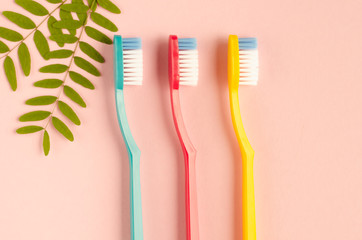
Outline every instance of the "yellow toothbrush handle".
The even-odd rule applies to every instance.
[[[256,240],[256,231],[255,208],[254,186],[253,171],[253,155],[249,156],[242,149],[242,168],[243,168],[242,172],[243,176],[242,177],[242,210],[243,240]]]
[[[238,91],[230,89],[230,98],[231,112],[234,129],[240,147],[242,159],[242,220],[243,240],[256,240],[256,232],[255,209],[254,185],[253,172],[253,165],[254,151],[251,146],[248,140],[242,123],[240,111],[239,106]]]

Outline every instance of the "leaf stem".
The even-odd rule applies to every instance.
[[[1,55],[0,60],[6,57],[7,56],[15,49],[20,45],[40,27],[52,14],[64,4],[69,0],[65,0],[60,4],[53,10],[49,13],[47,15],[30,33],[6,53],[2,56]]]
[[[64,76],[62,85],[59,87],[61,88],[59,92],[56,100],[53,104],[53,108],[50,115],[48,116],[48,120],[44,127],[44,131],[46,131],[47,128],[53,115],[58,102],[59,102],[61,96],[64,91],[64,88],[66,80],[73,62],[74,62],[75,54],[79,46],[80,41],[82,36],[84,32],[85,26],[86,28],[88,17],[89,19],[90,12],[92,12],[92,5],[91,7],[90,5],[89,10],[87,13],[87,17],[83,24],[81,28],[81,32],[80,33],[77,41],[74,48],[73,53],[71,56],[71,58],[67,69]]]

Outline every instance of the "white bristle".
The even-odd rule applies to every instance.
[[[143,54],[142,49],[123,49],[123,64],[124,80],[124,84],[127,85],[142,85],[143,77]]]
[[[258,50],[239,50],[239,65],[240,69],[239,82],[240,85],[257,85],[259,72],[258,54]]]
[[[197,85],[198,79],[198,51],[193,49],[194,50],[179,50],[179,57],[180,77],[180,84],[183,85],[189,85],[193,86]]]

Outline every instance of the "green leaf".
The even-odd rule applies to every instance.
[[[86,106],[86,104],[82,98],[75,90],[68,86],[64,86],[64,92],[66,96],[67,96],[76,103],[80,105],[80,106],[85,108]]]
[[[75,124],[78,125],[82,124],[81,123],[78,117],[71,107],[69,105],[62,101],[59,101],[58,103],[58,107],[61,112],[70,120]]]
[[[73,5],[74,4],[78,4],[85,5],[83,1],[84,0],[72,0]]]
[[[82,51],[83,52],[91,58],[98,62],[103,63],[105,62],[105,60],[101,54],[93,47],[89,44],[85,42],[81,41],[79,44],[79,46]]]
[[[43,33],[38,30],[34,33],[34,35],[33,39],[36,46],[41,56],[46,60],[48,60],[47,54],[50,50],[49,45],[47,40],[43,34]]]
[[[86,34],[90,37],[97,41],[107,44],[112,44],[112,40],[107,36],[101,32],[94,28],[89,26],[86,26],[85,29]]]
[[[48,132],[45,129],[43,136],[43,150],[46,157],[49,153],[50,147],[50,140]]]
[[[87,14],[81,13],[77,13],[78,18],[82,25],[84,25],[86,22],[87,18]]]
[[[56,88],[60,87],[63,83],[63,81],[59,79],[43,79],[45,80],[41,80],[34,83],[35,88],[36,87],[47,88]]]
[[[61,0],[46,0],[50,3],[57,4],[57,3],[61,3],[63,1]]]
[[[59,16],[61,20],[73,20],[73,16],[72,16],[71,12],[70,12],[60,9],[59,12]],[[71,35],[75,35],[76,33],[76,29],[68,29],[68,30]]]
[[[13,91],[15,91],[17,88],[17,81],[16,72],[15,68],[14,63],[11,57],[7,56],[5,59],[4,64],[5,73],[8,81]]]
[[[36,27],[35,23],[29,18],[21,14],[15,12],[9,11],[4,11],[3,14],[6,18],[20,27],[26,29],[32,29]]]
[[[25,114],[20,117],[19,120],[21,122],[38,121],[46,119],[51,113],[52,112],[46,111],[34,111]]]
[[[67,20],[63,20],[55,22],[53,25],[53,27],[63,29],[63,28],[68,29],[77,29],[81,27],[82,25],[80,21],[68,19]]]
[[[120,13],[121,13],[120,9],[109,0],[97,0],[98,4],[105,9],[113,13],[119,14]]]
[[[21,67],[22,67],[23,72],[25,76],[28,76],[30,74],[31,66],[31,59],[30,55],[29,50],[26,44],[24,42],[19,46],[18,51],[18,55]]]
[[[32,0],[15,0],[16,3],[23,8],[33,14],[39,16],[44,16],[48,14],[49,13],[47,9],[37,2],[36,2]]]
[[[49,31],[51,35],[57,35],[62,34],[62,30],[60,29],[55,28],[54,29],[53,24],[58,21],[54,18],[56,17],[50,16],[47,23]],[[61,42],[57,42],[57,43],[59,47],[63,47],[64,45],[65,44]]]
[[[97,3],[96,0],[87,0],[88,4],[88,5],[91,9],[92,11],[96,11],[97,7]]]
[[[86,78],[80,74],[73,71],[70,71],[69,74],[70,78],[76,83],[86,88],[91,89],[95,89],[94,85]]]
[[[94,67],[91,63],[84,59],[80,57],[74,57],[74,63],[80,68],[95,76],[99,76],[101,75],[100,73],[95,66]]]
[[[70,141],[74,141],[74,137],[72,133],[68,127],[67,127],[65,123],[58,118],[56,117],[52,117],[52,123],[55,128],[66,138]]]
[[[0,37],[13,42],[17,42],[22,40],[23,38],[23,36],[19,33],[13,30],[7,28],[1,27],[0,28]]]
[[[38,96],[40,97],[35,97],[27,100],[26,103],[28,105],[36,106],[43,105],[49,105],[53,103],[57,100],[57,97],[53,96]]]
[[[34,133],[42,130],[43,128],[43,127],[32,125],[28,126],[22,127],[16,130],[17,133],[20,134],[25,134]]]
[[[61,50],[57,50],[48,52],[47,57],[50,59],[59,59],[66,58],[70,57],[73,53],[73,51],[71,50],[63,49],[59,49]]]
[[[85,13],[77,13],[77,16],[79,20],[82,24],[82,25],[86,22],[87,16],[87,14]],[[72,3],[75,4],[80,4],[84,5],[84,4],[83,0],[72,0]]]
[[[108,19],[100,14],[96,13],[97,12],[92,12],[91,14],[91,18],[93,22],[94,22],[100,26],[113,32],[117,32],[118,30],[117,26],[112,22]]]
[[[74,3],[70,4],[65,4],[61,6],[61,9],[69,12],[83,13],[87,13],[87,12],[89,9],[86,5],[82,4],[77,4]]]
[[[4,53],[9,51],[10,50],[6,44],[1,41],[0,42],[0,53]]]
[[[58,35],[53,35],[48,38],[50,39],[57,42],[70,43],[75,43],[78,39],[77,37],[71,34],[62,34]]]
[[[64,73],[68,68],[68,66],[61,64],[50,64],[52,65],[47,65],[39,69],[40,72],[45,73]]]

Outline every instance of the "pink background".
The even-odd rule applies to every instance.
[[[255,151],[255,183],[257,230],[258,239],[271,240],[306,240],[336,239],[362,240],[362,149],[361,145],[362,131],[362,46],[362,2],[357,0],[336,1],[324,0],[274,0],[235,0],[133,1],[127,0],[116,3],[124,12],[120,15],[106,14],[119,26],[119,35],[143,37],[145,84],[141,87],[127,87],[125,92],[130,126],[142,152],[141,173],[145,240],[185,240],[183,177],[183,159],[171,118],[167,73],[167,40],[170,33],[186,37],[198,37],[200,64],[200,78],[198,87],[182,87],[181,99],[184,116],[189,133],[198,151],[197,172],[201,239],[214,240],[240,239],[240,156],[229,113],[226,72],[227,40],[229,34],[257,37],[259,41],[260,61],[260,81],[258,87],[240,87],[240,104],[246,130]],[[53,91],[31,87],[34,81],[52,76],[39,73],[37,69],[46,64],[37,54],[31,39],[27,41],[33,54],[31,77],[25,78],[19,70],[19,87],[16,93],[11,92],[2,70],[0,76],[0,239],[5,240],[110,240],[129,239],[129,187],[128,160],[117,122],[114,101],[112,67],[112,47],[92,42],[106,58],[106,64],[96,64],[102,72],[102,78],[91,78],[96,88],[93,92],[74,85],[88,103],[85,109],[73,105],[82,122],[80,128],[69,123],[76,139],[72,144],[51,129],[51,151],[48,157],[42,155],[40,134],[18,136],[14,130],[23,125],[16,119],[22,114],[37,108],[24,105],[24,100]],[[12,1],[0,10],[14,10],[26,13]],[[16,27],[1,17],[1,26]],[[42,18],[32,17],[36,23]],[[43,3],[51,9],[54,5]]]

